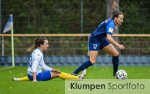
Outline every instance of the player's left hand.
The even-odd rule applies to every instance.
[[[125,49],[124,45],[119,45],[118,47],[121,49]]]

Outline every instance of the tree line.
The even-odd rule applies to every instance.
[[[21,34],[28,33],[43,33],[47,34],[52,33],[81,33],[81,0],[1,0],[1,15],[2,25],[0,26],[4,27],[10,13],[14,14],[14,33],[23,33]],[[122,33],[149,33],[150,28],[149,19],[150,14],[149,13],[150,7],[149,9],[150,1],[148,0],[120,0],[120,10],[124,12],[125,17],[123,25],[119,28],[121,34]],[[98,26],[100,22],[106,19],[106,0],[83,0],[83,33],[90,33]]]

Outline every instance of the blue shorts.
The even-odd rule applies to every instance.
[[[104,37],[101,38],[101,36],[97,36],[99,37],[94,37],[90,38],[88,46],[89,51],[97,51],[101,50],[105,47],[111,43]]]
[[[39,73],[36,77],[37,81],[46,81],[51,79],[51,75],[50,71],[46,71]],[[33,76],[28,74],[28,78],[32,81],[33,80]]]

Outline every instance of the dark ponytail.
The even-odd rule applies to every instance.
[[[41,46],[39,45],[43,45],[45,40],[47,40],[47,38],[45,37],[37,37],[34,42],[34,45],[33,45],[25,51],[30,52],[31,52],[35,49],[39,47]]]
[[[35,48],[40,47],[40,45],[43,45],[45,40],[47,40],[47,38],[45,37],[39,37],[35,39],[35,46],[34,44]]]

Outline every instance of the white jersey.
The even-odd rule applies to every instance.
[[[52,71],[51,70],[53,69],[49,67],[45,64],[43,57],[43,54],[39,48],[36,48],[32,53],[30,59],[29,60],[29,64],[27,72],[29,75],[32,75],[33,72],[36,72],[38,76],[38,73],[41,73],[43,69],[46,70]]]

